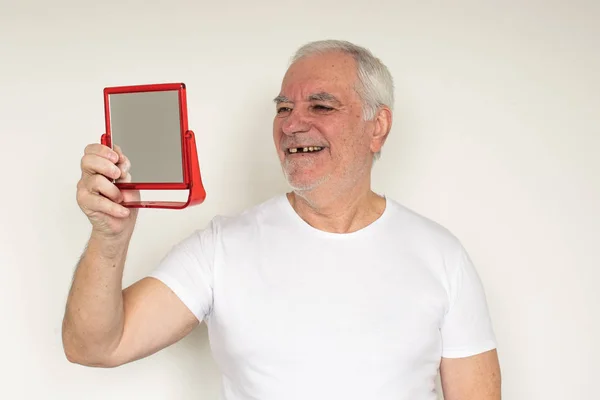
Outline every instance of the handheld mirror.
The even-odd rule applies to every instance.
[[[131,164],[130,171],[131,179],[127,182],[114,181],[114,184],[122,190],[140,190],[141,200],[121,203],[126,207],[139,208],[158,208],[181,209],[202,203],[206,196],[201,177],[194,134],[188,127],[186,89],[184,82],[146,85],[110,87],[104,89],[105,131],[101,138],[101,144],[113,148],[118,145]],[[187,201],[151,201],[143,200],[143,190],[188,190],[189,194]]]

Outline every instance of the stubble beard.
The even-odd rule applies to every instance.
[[[295,175],[302,174],[303,169],[312,167],[306,162],[305,165],[299,165],[299,163],[295,161],[290,161],[286,159],[282,164],[282,171],[288,184],[295,193],[300,194],[309,192],[317,188],[329,180],[330,176],[327,174],[308,180],[304,180],[301,182],[294,178]]]
[[[331,184],[325,189],[324,184],[330,182],[335,174],[331,172],[315,178],[298,182],[294,179],[294,175],[302,173],[302,168],[308,168],[311,166],[300,166],[295,163],[285,160],[282,166],[284,175],[287,181],[294,193],[305,199],[307,202],[311,203],[311,199],[316,200],[316,196],[320,198],[324,196],[328,198],[337,198],[345,196],[353,191],[357,185],[361,185],[366,176],[370,170],[371,164],[367,163],[360,163],[349,166],[343,170],[341,176],[337,176],[335,184]]]

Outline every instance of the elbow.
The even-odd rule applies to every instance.
[[[67,346],[63,346],[65,356],[68,362],[84,366],[96,366],[97,363],[93,363],[89,361],[89,357],[82,356],[80,352],[75,351],[72,347]]]
[[[77,364],[82,366],[98,368],[114,368],[119,366],[119,364],[113,361],[108,357],[103,357],[98,355],[97,353],[80,348],[75,348],[75,346],[69,345],[63,345],[64,354],[68,362],[73,364]]]
[[[119,366],[109,355],[107,351],[91,344],[73,332],[63,322],[62,338],[62,342],[64,354],[68,362],[88,367],[105,368],[113,368]]]

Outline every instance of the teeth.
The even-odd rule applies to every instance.
[[[318,146],[309,146],[311,147],[295,148],[289,148],[289,153],[295,153],[299,152],[304,153],[322,150],[322,147]]]

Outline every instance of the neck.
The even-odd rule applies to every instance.
[[[361,184],[357,184],[344,191],[334,192],[325,188],[314,189],[309,192],[292,192],[287,194],[290,204],[301,218],[314,228],[328,232],[337,233],[350,233],[361,229],[372,223],[382,215],[386,205],[386,200],[372,191],[370,187],[370,180]]]

